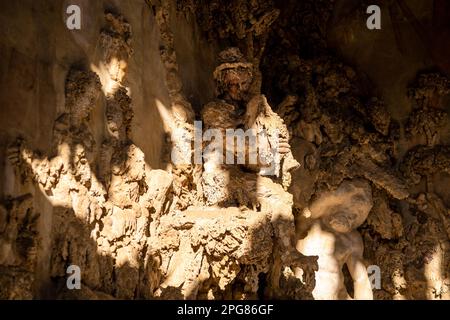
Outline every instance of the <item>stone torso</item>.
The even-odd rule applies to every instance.
[[[319,269],[316,273],[316,286],[313,292],[315,299],[346,299],[348,296],[344,284],[342,269],[344,265],[348,260],[352,253],[352,246],[353,248],[355,233],[351,232],[347,234],[327,231],[320,222],[316,222],[312,227],[307,236],[299,243],[298,248],[301,253],[305,255],[318,255],[318,259]]]

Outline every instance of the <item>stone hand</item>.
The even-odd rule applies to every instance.
[[[280,138],[279,141],[278,146],[278,150],[277,148],[278,153],[282,155],[287,154],[290,150],[290,146],[287,139],[283,138]]]
[[[318,256],[306,256],[296,250],[291,253],[290,261],[290,266],[294,268],[297,267],[303,269],[306,274],[312,274],[314,271],[318,271]]]
[[[22,143],[24,142],[20,139],[17,139],[17,140],[10,144],[7,149],[7,157],[10,163],[14,166],[18,166],[20,162],[22,147]]]
[[[303,270],[303,282],[306,289],[312,291],[315,286],[315,271],[318,271],[318,256],[306,256],[296,251],[291,264],[291,268],[295,271],[295,268],[299,268]]]

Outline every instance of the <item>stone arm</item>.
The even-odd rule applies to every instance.
[[[290,171],[297,169],[300,165],[293,157],[289,143],[289,132],[286,125],[281,117],[273,111],[264,95],[255,95],[248,103],[244,118],[245,128],[254,129],[259,133],[264,132],[264,136],[258,136],[263,139],[258,142],[258,159],[262,159],[260,166],[260,174],[265,175],[275,175],[282,178],[282,183],[286,190],[291,181]]]
[[[99,175],[100,181],[104,182],[105,188],[107,190],[110,184],[111,180],[111,164],[113,151],[114,151],[112,146],[108,141],[104,141],[102,144],[100,151],[99,166]]]
[[[30,177],[36,182],[40,184],[45,190],[49,190],[57,184],[62,173],[69,168],[63,164],[70,164],[70,144],[67,138],[69,135],[70,126],[69,115],[64,113],[55,120],[53,131],[53,147],[57,152],[57,156],[50,158],[32,150],[27,146],[25,141],[21,138],[16,139],[8,148],[7,152],[10,163],[17,169],[19,174],[25,177]]]
[[[42,157],[39,153],[33,151],[27,147],[22,139],[18,139],[8,147],[7,153],[10,163],[17,169],[19,174],[25,177],[29,177],[34,181],[42,185],[45,190],[51,189],[58,181],[62,168],[58,163],[57,159],[50,160],[46,157]]]
[[[362,259],[363,253],[364,248],[362,239],[360,235],[357,231],[353,231],[352,241],[353,245],[353,249],[351,254],[346,263],[349,271],[353,279],[354,287],[354,299],[359,300],[373,300],[373,295],[370,281],[369,280],[367,271]]]

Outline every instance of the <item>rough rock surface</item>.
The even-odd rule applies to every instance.
[[[193,208],[165,216],[161,220],[159,232],[159,248],[161,252],[164,280],[157,292],[156,296],[162,298],[167,297],[168,288],[178,288],[180,297],[191,299],[253,299],[257,298],[259,274],[267,272],[269,268],[270,254],[272,250],[272,232],[269,219],[264,213],[250,211],[242,212],[237,208],[230,207],[225,209],[215,209]]]
[[[13,2],[1,3],[0,21],[9,27],[0,33],[0,215],[0,299],[260,299],[366,298],[383,299],[450,299],[450,133],[449,108],[450,80],[433,53],[427,60],[412,35],[410,53],[397,52],[399,44],[387,42],[378,49],[374,36],[358,29],[365,16],[362,4],[343,10],[344,1],[290,0],[215,1],[169,0],[99,3],[73,0],[83,8],[82,31],[68,31],[60,20],[68,1],[28,1],[26,11]],[[210,163],[193,164],[194,120],[203,120],[203,130],[260,127],[269,131],[268,145],[277,128],[286,149],[276,168],[279,177],[263,177],[256,168],[240,166],[215,166]],[[369,265],[380,267],[382,288],[369,288],[365,271]],[[67,288],[68,267],[80,267],[81,290]],[[411,5],[420,23],[432,20],[424,0]],[[406,26],[393,18],[392,26],[385,25],[398,41]],[[329,287],[323,279],[331,275],[338,285]],[[339,250],[328,250],[331,239]]]

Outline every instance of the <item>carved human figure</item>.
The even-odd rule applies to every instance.
[[[130,236],[136,233],[138,221],[141,217],[147,221],[146,216],[146,211],[140,206],[141,196],[145,193],[147,186],[145,179],[145,162],[143,152],[135,145],[131,141],[128,136],[129,127],[132,116],[132,110],[130,106],[131,100],[126,94],[125,89],[120,88],[115,94],[107,97],[106,109],[107,127],[109,137],[103,142],[101,152],[101,176],[105,183],[109,205],[107,217],[105,217],[105,227],[103,230],[107,239],[111,242],[115,239],[126,235]],[[144,236],[144,226],[139,226],[140,231],[138,236],[139,240]]]
[[[371,188],[367,180],[345,180],[336,190],[324,193],[303,211],[303,228],[299,231],[301,239],[297,241],[297,249],[305,255],[317,255],[319,268],[316,274],[316,283],[312,294],[315,299],[331,300],[342,299],[351,299],[344,285],[344,277],[342,269],[346,264],[353,280],[354,292],[354,299],[373,299],[371,286],[366,268],[363,262],[363,240],[357,229],[366,219],[373,205]],[[301,271],[297,270],[296,275],[302,277]]]
[[[144,152],[132,142],[129,135],[133,112],[131,108],[131,101],[124,88],[120,88],[115,94],[107,97],[106,112],[108,137],[102,145],[101,154],[101,176],[105,183],[108,200],[108,213],[105,219],[105,227],[102,234],[111,242],[125,235],[129,236],[135,244],[143,245],[149,232],[150,222],[150,210],[155,214],[160,214],[167,192],[171,185],[171,179],[167,173],[156,170],[152,170],[146,165]],[[154,180],[158,182],[158,188],[153,187]]]
[[[53,149],[56,155],[53,157],[43,156],[27,147],[23,140],[19,140],[9,148],[9,159],[19,170],[22,176],[31,177],[47,194],[54,204],[72,207],[79,218],[91,222],[101,213],[98,203],[103,201],[104,194],[100,185],[93,174],[91,166],[95,159],[95,141],[90,129],[89,121],[91,113],[101,94],[101,85],[98,77],[94,72],[72,69],[68,73],[66,81],[66,111],[55,120],[53,134]]]
[[[143,246],[145,242],[150,218],[149,210],[153,201],[147,192],[149,187],[148,176],[150,169],[145,163],[145,156],[142,150],[133,143],[130,137],[132,119],[134,115],[126,81],[128,61],[132,54],[132,33],[131,26],[122,15],[109,12],[105,12],[106,25],[100,34],[100,44],[103,54],[102,63],[108,72],[103,74],[102,80],[106,98],[106,126],[107,136],[102,145],[100,155],[100,177],[106,188],[107,198],[106,209],[107,213],[103,221],[103,227],[99,234],[107,240],[103,242],[106,252],[114,245],[119,246],[122,244],[114,244],[119,239],[125,237],[124,242],[132,241],[135,247]],[[165,184],[162,189],[167,188]]]
[[[68,73],[65,84],[65,111],[54,121],[52,156],[42,155],[26,146],[24,142],[19,140],[8,149],[10,160],[15,165],[16,173],[20,176],[32,180],[46,195],[48,200],[53,207],[51,228],[46,235],[51,238],[49,245],[51,254],[49,275],[54,278],[63,281],[66,274],[67,263],[76,264],[85,272],[84,283],[93,287],[98,285],[99,266],[97,260],[89,258],[95,256],[96,249],[91,238],[96,240],[99,223],[102,216],[105,199],[105,193],[102,185],[98,182],[93,169],[96,157],[95,139],[91,132],[90,116],[97,103],[102,92],[99,78],[94,72],[72,68]]]
[[[306,257],[295,249],[295,234],[294,219],[292,211],[292,195],[284,190],[282,184],[283,179],[276,179],[276,172],[272,177],[260,175],[267,166],[273,165],[270,161],[278,161],[290,155],[289,168],[281,171],[287,173],[298,165],[290,153],[287,130],[282,121],[271,109],[263,95],[251,92],[253,65],[245,61],[237,48],[230,48],[220,53],[219,58],[221,64],[215,69],[214,76],[217,86],[217,100],[209,103],[205,106],[202,113],[204,129],[217,129],[222,132],[224,138],[226,129],[256,129],[257,132],[265,130],[267,134],[262,142],[258,139],[258,161],[256,165],[247,161],[242,167],[236,165],[218,163],[214,157],[214,152],[208,153],[209,149],[205,148],[204,155],[205,160],[203,178],[203,189],[207,204],[212,205],[230,206],[237,205],[261,210],[269,215],[277,241],[274,250],[274,266],[270,276],[272,292],[268,295],[278,295],[279,281],[284,268],[296,266],[303,268],[309,272],[315,269],[317,257]],[[276,145],[270,143],[275,137],[271,135],[270,124],[279,126],[281,134]],[[280,154],[279,158],[269,156],[269,161],[261,161],[261,153],[268,154]],[[252,152],[247,145],[246,152],[247,156]],[[274,164],[282,167],[280,162]],[[260,148],[267,145],[268,149]],[[229,145],[224,150],[229,151]]]
[[[245,61],[237,48],[230,48],[220,53],[219,59],[222,63],[214,70],[214,75],[217,85],[217,100],[209,103],[204,108],[202,114],[205,129],[212,129],[219,133],[222,139],[225,139],[227,129],[236,129],[251,130],[258,135],[256,140],[257,148],[252,147],[250,141],[244,152],[246,157],[245,167],[260,175],[277,177],[286,189],[290,183],[289,172],[299,167],[298,162],[293,158],[288,141],[289,134],[282,120],[271,108],[264,95],[251,92],[254,65]],[[218,161],[216,150],[207,143],[204,153],[204,173],[203,177],[205,182],[212,182],[211,184],[205,183],[207,203],[211,205],[226,200],[228,191],[226,186],[229,179],[229,171],[235,169],[234,165],[230,166]],[[243,150],[237,150],[233,140],[231,145],[226,141],[224,159],[226,158],[226,153],[234,153],[233,157]],[[257,152],[256,163],[252,163],[248,159]]]

